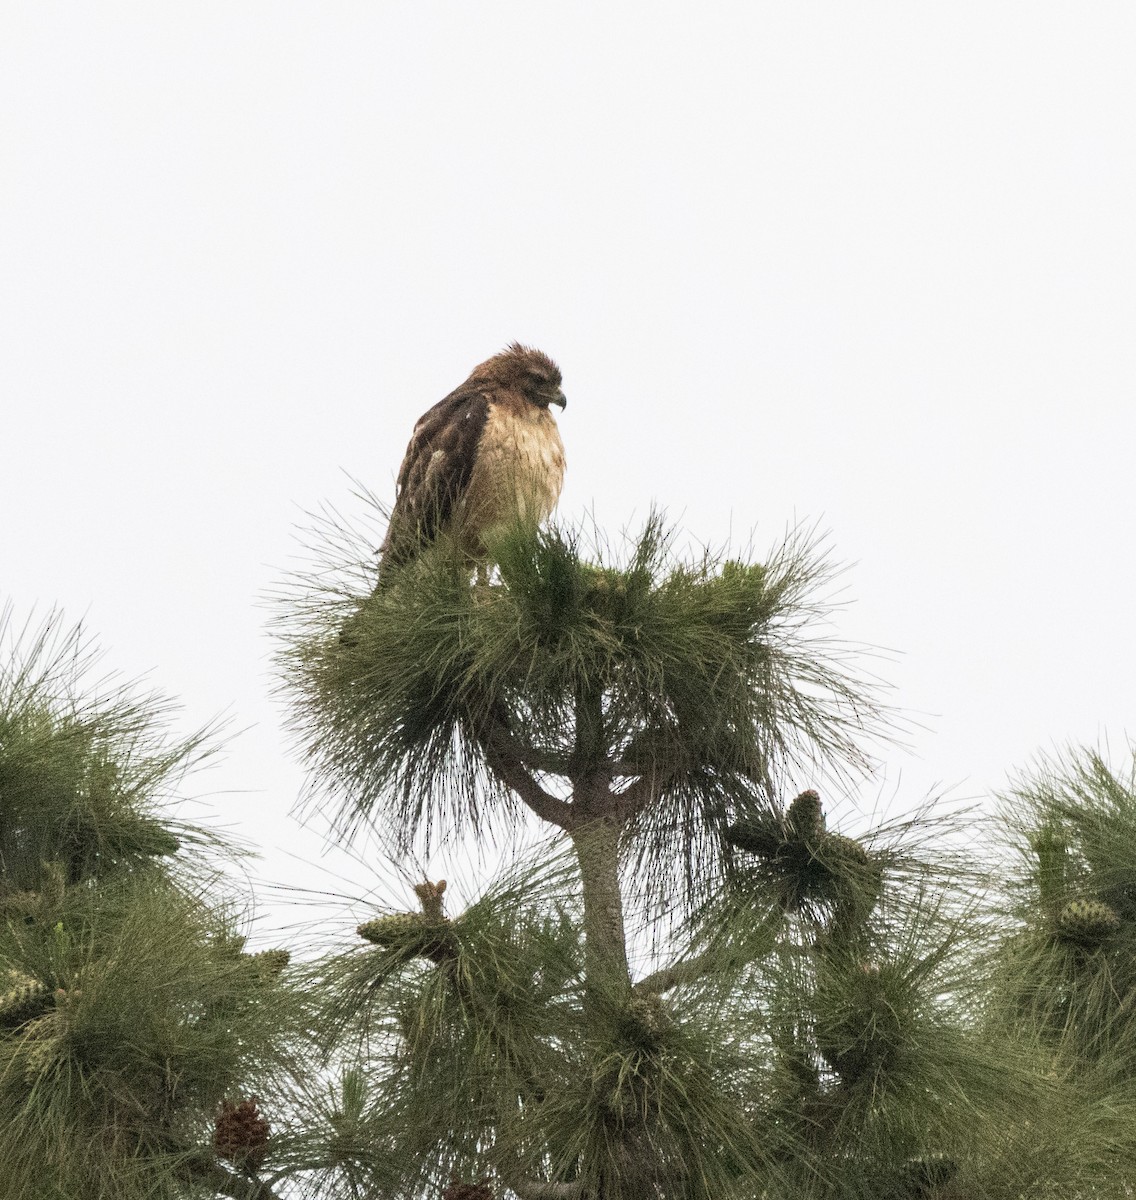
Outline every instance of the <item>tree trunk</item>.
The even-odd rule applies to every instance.
[[[618,869],[619,824],[611,820],[599,819],[571,831],[582,879],[584,910],[586,988],[592,1000],[602,995],[613,996],[630,993],[630,979]]]

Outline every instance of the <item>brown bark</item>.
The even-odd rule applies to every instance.
[[[571,806],[565,801],[554,796],[543,788],[529,770],[503,730],[492,726],[485,732],[482,743],[487,762],[493,772],[541,819],[562,829],[567,828],[571,820]]]
[[[586,985],[588,993],[594,997],[602,993],[630,992],[630,979],[622,903],[618,873],[619,825],[611,819],[600,818],[571,830],[570,834],[577,854],[583,889]]]
[[[709,956],[702,956],[691,959],[684,960],[658,970],[638,981],[633,988],[636,995],[662,994],[683,983],[693,982],[704,974],[709,964]]]
[[[506,1182],[513,1192],[522,1200],[580,1200],[581,1190],[579,1183],[553,1183],[533,1180],[507,1179]]]

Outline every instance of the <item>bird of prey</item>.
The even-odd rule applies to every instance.
[[[485,539],[491,531],[519,521],[536,525],[548,517],[560,496],[565,466],[564,449],[550,405],[566,406],[559,367],[541,351],[515,343],[474,369],[466,381],[418,419],[399,471],[395,501],[381,552],[379,582],[384,584],[391,570],[409,562],[442,534],[448,534],[471,560],[483,562],[486,556]]]

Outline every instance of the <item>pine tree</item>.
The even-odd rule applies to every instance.
[[[1136,1177],[1136,768],[1119,775],[1095,752],[1075,752],[1016,781],[995,819],[938,805],[869,829],[843,797],[896,726],[855,657],[830,640],[822,594],[832,575],[807,539],[791,538],[762,564],[709,554],[683,560],[654,519],[620,554],[555,530],[502,537],[491,578],[478,578],[442,543],[374,588],[366,557],[348,542],[285,599],[281,658],[296,734],[311,769],[310,802],[332,813],[337,836],[376,838],[390,855],[376,882],[408,877],[424,846],[447,846],[463,878],[413,880],[402,906],[371,910],[344,928],[340,947],[321,926],[299,963],[281,948],[249,953],[223,840],[168,815],[185,771],[212,747],[209,736],[171,742],[163,702],[92,683],[81,638],[51,626],[18,647],[0,687],[0,1194],[17,1199],[205,1200],[1026,1200],[1129,1197]],[[473,878],[478,848],[511,844],[512,862],[494,878]]]
[[[356,1087],[352,1173],[326,1174],[313,1195],[515,1195],[524,1200],[941,1197],[1122,1194],[1128,1180],[1127,1077],[1108,1096],[1114,1118],[1091,1115],[1090,1083],[1073,1085],[1056,1064],[1091,1053],[1069,1021],[1067,988],[1049,996],[1030,970],[1053,985],[1070,960],[1107,954],[1121,939],[1122,885],[1066,890],[1045,929],[1045,961],[1032,957],[1013,883],[998,887],[985,862],[949,849],[973,814],[917,817],[853,836],[836,828],[814,781],[840,789],[890,731],[875,688],[824,635],[826,567],[806,540],[791,539],[764,563],[675,556],[655,519],[621,557],[558,532],[502,538],[495,581],[471,585],[467,567],[441,546],[362,599],[322,583],[287,616],[285,663],[296,727],[321,803],[336,802],[340,832],[376,829],[399,858],[438,835],[473,846],[522,824],[526,808],[550,836],[463,908],[443,913],[440,884],[418,886],[419,910],[378,915],[358,928],[363,945],[322,964],[329,1062],[342,1064]],[[1116,965],[1092,990],[1099,1006],[1118,979]]]
[[[219,868],[226,848],[219,838],[161,813],[187,769],[212,751],[210,732],[177,743],[164,734],[168,707],[161,699],[92,678],[94,654],[80,632],[65,633],[57,617],[17,638],[8,613],[0,614],[0,644],[9,643],[10,661],[0,669],[0,1189],[6,1200],[129,1199],[206,1195],[261,1200],[270,1195],[211,1139],[214,1126],[255,1087],[275,1092],[294,1074],[299,1010],[279,981],[287,954],[245,954],[233,897]]]

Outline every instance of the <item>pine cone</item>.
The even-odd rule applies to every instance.
[[[433,920],[439,921],[443,919],[443,903],[442,898],[448,883],[443,879],[434,884],[427,880],[420,884],[414,886],[414,890],[420,901],[424,915]]]
[[[785,830],[781,823],[773,817],[763,818],[739,822],[728,827],[725,834],[727,840],[736,848],[747,851],[768,859],[775,856],[785,840]]]
[[[0,1027],[15,1028],[43,1014],[50,1007],[51,990],[41,981],[17,972],[9,972],[8,981],[0,995]]]
[[[825,834],[825,821],[819,795],[815,790],[806,790],[797,796],[789,806],[786,816],[786,824],[792,836],[800,840],[815,841]]]
[[[217,1155],[239,1166],[259,1167],[266,1153],[269,1136],[269,1123],[259,1114],[255,1097],[236,1104],[223,1100],[221,1111],[215,1121],[214,1148]]]
[[[388,916],[382,917],[360,924],[357,928],[358,935],[369,942],[387,948],[399,947],[410,943],[419,937],[425,924],[423,915],[419,913],[398,913]]]
[[[858,840],[837,834],[827,834],[825,841],[825,849],[831,857],[843,859],[846,863],[859,865],[870,863],[869,855],[863,846]]]
[[[835,834],[827,834],[821,847],[821,852],[829,869],[833,872],[837,892],[829,932],[837,937],[854,932],[867,920],[878,903],[883,887],[883,869],[880,861],[875,861],[858,840]]]
[[[1099,900],[1087,899],[1076,899],[1068,903],[1061,911],[1057,919],[1058,934],[1063,940],[1087,947],[1099,946],[1109,939],[1119,927],[1120,918],[1114,909]]]
[[[662,997],[653,993],[643,995],[633,996],[629,999],[624,1010],[621,1023],[624,1035],[633,1041],[651,1048],[656,1047],[663,1036],[673,1023]]]
[[[460,1180],[458,1176],[454,1173],[449,1184],[443,1191],[441,1200],[494,1200],[494,1194],[488,1183],[488,1177],[483,1177],[481,1181],[476,1183],[467,1183]]]
[[[290,961],[290,952],[285,949],[271,949],[245,956],[253,969],[258,982],[266,984],[275,982],[280,978]]]
[[[429,958],[438,962],[452,955],[454,946],[449,921],[432,919],[422,913],[399,913],[365,922],[357,927],[357,934],[365,940],[384,948]]]

